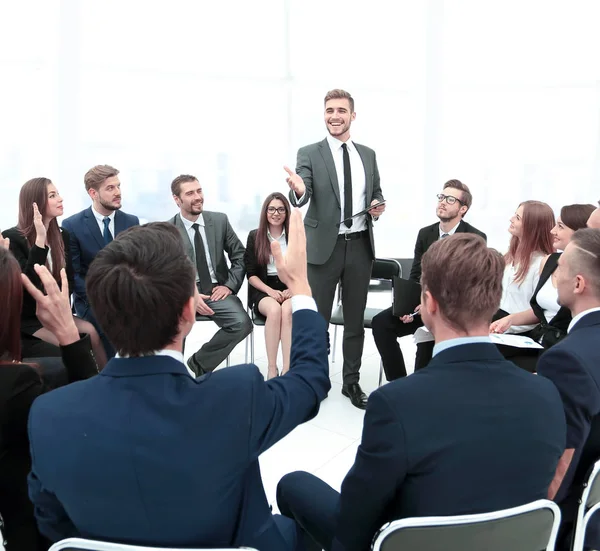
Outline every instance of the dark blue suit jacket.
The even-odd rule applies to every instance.
[[[551,380],[559,390],[563,402],[567,425],[566,449],[575,449],[571,463],[555,499],[561,506],[563,513],[563,521],[569,522],[574,520],[584,478],[588,470],[600,457],[600,435],[597,428],[592,431],[593,425],[598,425],[600,410],[600,354],[598,346],[600,339],[600,312],[596,311],[583,316],[573,327],[567,337],[546,351],[538,361],[538,373]],[[599,530],[594,531],[594,549],[600,543]],[[594,526],[599,523],[595,519]]]
[[[91,263],[97,254],[105,245],[104,239],[92,210],[92,206],[64,220],[62,224],[63,228],[67,229],[70,235],[70,252],[75,276],[74,299],[75,308],[78,316],[85,318],[89,307],[85,287],[85,278]],[[133,226],[139,225],[139,217],[116,210],[115,215],[115,236]]]
[[[512,507],[546,497],[565,443],[565,421],[559,394],[549,381],[526,372],[505,359],[493,344],[473,343],[452,347],[437,354],[425,368],[408,377],[394,381],[372,393],[368,401],[362,438],[355,461],[342,486],[333,551],[363,551],[368,548],[374,534],[385,522],[410,517],[480,513]]]
[[[286,375],[266,382],[254,364],[226,368],[193,380],[180,361],[162,356],[111,360],[97,377],[59,389],[36,400],[30,413],[29,429],[32,457],[29,491],[41,532],[53,541],[78,534],[84,537],[134,544],[175,547],[226,547],[244,545],[267,551],[286,551],[286,545],[274,521],[262,485],[258,456],[302,423],[315,416],[330,388],[324,319],[315,311],[303,310],[294,313],[290,371]]]

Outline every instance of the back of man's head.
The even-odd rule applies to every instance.
[[[572,310],[578,310],[573,301],[582,299],[588,303],[584,308],[592,306],[589,301],[600,302],[600,229],[586,228],[575,231],[558,265],[566,270],[567,274],[559,274],[557,281],[560,302]],[[581,289],[581,282],[585,283]],[[572,298],[568,298],[572,291]]]
[[[588,228],[599,229],[600,229],[600,201],[598,201],[598,208],[595,209],[591,214],[587,222],[587,224]]]
[[[131,228],[122,233],[107,246],[100,251],[91,265],[86,278],[87,295],[96,318],[108,338],[120,355],[139,356],[160,350],[173,343],[179,332],[181,315],[185,305],[195,293],[195,273],[194,268],[184,250],[182,239],[176,227],[169,223],[157,222]]]
[[[494,249],[488,248],[484,240],[478,235],[466,233],[457,233],[445,239],[435,242],[423,256],[421,281],[423,294],[429,293],[439,306],[439,316],[443,323],[459,333],[469,333],[474,329],[490,323],[499,306],[502,293],[502,278],[505,265],[502,255]],[[422,310],[423,321],[429,326],[427,322],[428,314],[424,304]]]

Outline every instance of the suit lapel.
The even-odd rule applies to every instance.
[[[461,220],[458,225],[455,233],[468,233],[468,231],[467,224],[462,220]]]
[[[195,267],[196,263],[194,249],[186,229],[181,219],[180,213],[174,216],[173,222],[181,234],[186,251],[190,259],[191,259]]]
[[[96,242],[100,249],[105,246],[105,242],[99,228],[98,223],[92,211],[92,207],[89,207],[84,214],[84,221],[87,226],[88,230]]]
[[[365,201],[366,204],[363,206],[366,208],[370,202],[369,200],[372,196],[373,192],[373,183],[371,177],[372,173],[370,169],[370,160],[365,150],[362,149],[362,146],[353,143],[360,157],[362,162],[365,175],[366,188]]]
[[[427,237],[427,245],[425,250],[426,250],[434,243],[439,239],[439,223],[432,226],[428,236]]]
[[[214,268],[216,273],[217,259],[216,234],[216,230],[215,226],[214,221],[210,213],[203,213],[203,215],[205,226],[205,231],[208,244],[210,257]]]
[[[326,139],[319,143],[319,150],[325,163],[330,179],[331,184],[338,203],[341,208],[339,185],[338,178],[333,157],[327,139]]]

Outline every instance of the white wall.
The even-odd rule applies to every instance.
[[[94,164],[108,163],[121,169],[124,209],[148,220],[167,219],[176,209],[169,192],[170,180],[181,172],[196,174],[204,184],[207,209],[226,211],[242,239],[257,223],[259,206],[267,192],[286,189],[282,164],[294,164],[297,147],[324,138],[322,98],[334,86],[349,89],[356,101],[357,118],[353,126],[353,138],[376,149],[388,210],[376,227],[378,256],[411,256],[418,228],[435,221],[435,195],[447,179],[457,178],[471,186],[475,202],[467,219],[489,235],[491,245],[506,248],[508,218],[521,200],[544,199],[557,211],[564,204],[600,200],[600,39],[600,3],[596,0],[553,1],[533,0],[360,0],[231,0],[224,2],[201,0],[21,0],[0,2],[0,229],[16,224],[18,189],[29,177],[50,176],[65,198],[66,216],[89,205],[83,187],[83,173]]]

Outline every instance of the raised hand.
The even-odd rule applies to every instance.
[[[61,269],[61,290],[51,274],[45,266],[35,264],[34,268],[46,292],[46,296],[37,288],[33,284],[25,274],[21,274],[23,285],[37,303],[36,314],[43,326],[55,335],[60,345],[65,346],[79,340],[79,335],[71,309],[68,282],[65,269]]]
[[[286,179],[286,181],[291,189],[295,192],[296,196],[299,198],[303,196],[305,192],[305,185],[302,178],[288,167],[284,165],[284,170],[287,172],[288,176]]]
[[[313,296],[308,281],[307,270],[306,238],[303,221],[299,209],[295,208],[291,211],[287,250],[285,257],[282,253],[281,247],[277,239],[271,243],[271,249],[277,270],[278,277],[286,284],[292,295],[300,294],[304,295]]]
[[[41,248],[45,248],[46,244],[47,231],[44,225],[42,216],[38,208],[37,203],[33,202],[33,219],[34,225],[36,232],[36,238],[35,242],[36,246]]]

